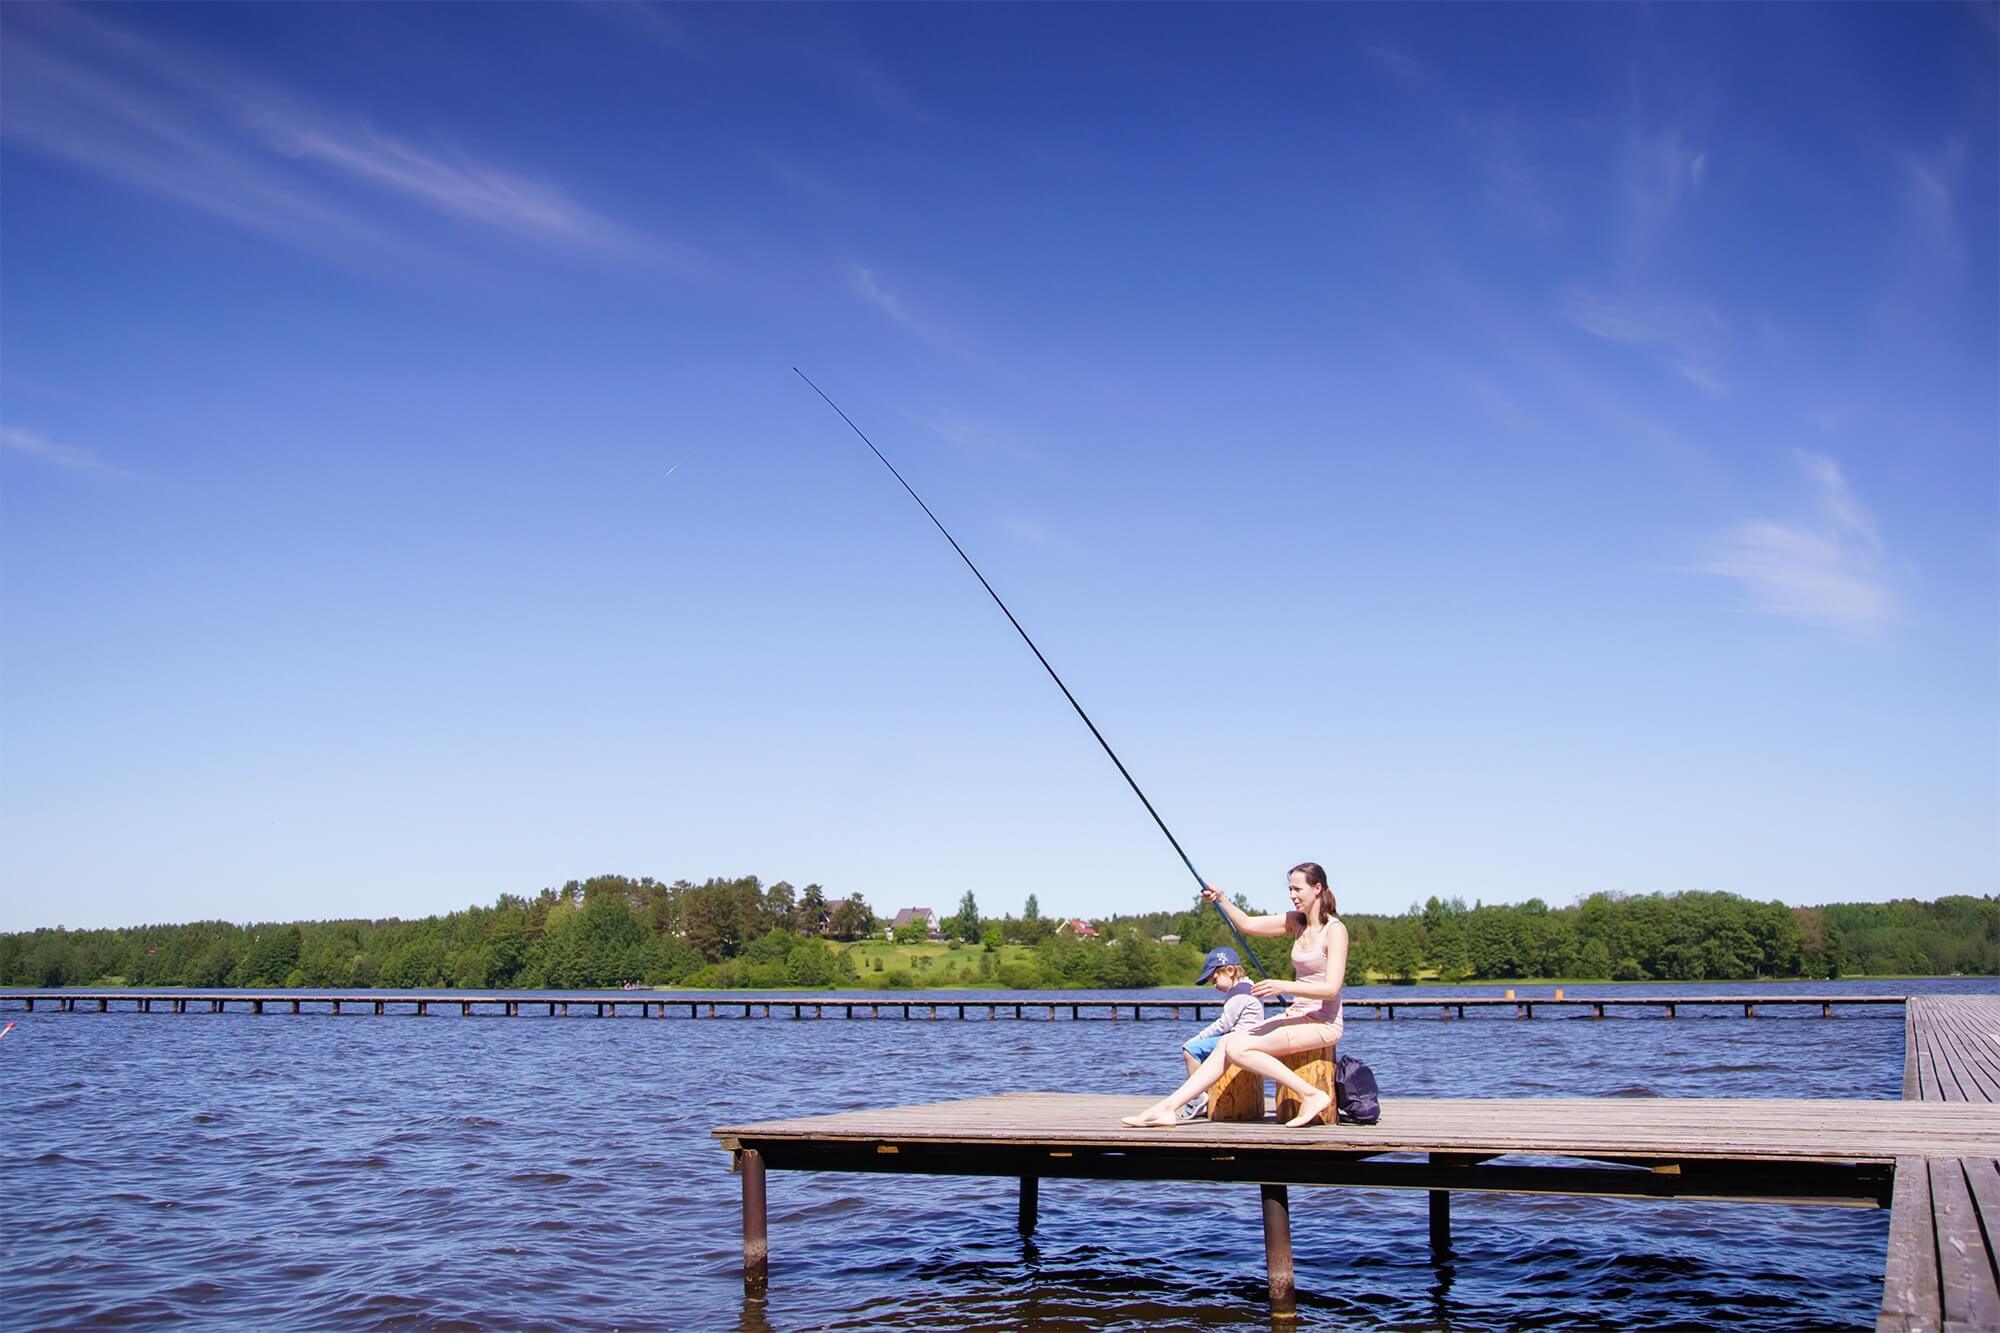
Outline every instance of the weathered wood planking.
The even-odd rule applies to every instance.
[[[1278,1150],[1287,1153],[1537,1155],[1635,1162],[1670,1160],[1734,1160],[1764,1162],[1867,1162],[1891,1165],[1899,1159],[1960,1156],[2000,1142],[2000,1106],[1922,1102],[1647,1098],[1545,1099],[1384,1099],[1381,1122],[1291,1128],[1272,1122],[1190,1122],[1172,1129],[1130,1129],[1118,1121],[1148,1105],[1144,1097],[1059,1093],[1012,1093],[978,1099],[868,1110],[720,1128],[713,1132],[729,1147],[754,1142],[897,1144],[1142,1152],[1150,1148]]]
[[[1897,1161],[1879,1333],[1926,1333],[2000,1329],[2000,1157],[2000,1134],[1955,1157],[1903,1158]],[[1963,1107],[2000,1106],[2000,996],[1914,996],[1906,1009],[1905,1103]]]

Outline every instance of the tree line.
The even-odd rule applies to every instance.
[[[0,985],[79,986],[112,981],[135,987],[598,988],[632,982],[712,988],[897,987],[928,980],[1034,988],[1130,988],[1193,983],[1206,950],[1232,941],[1218,914],[1201,908],[1106,918],[1086,937],[1041,914],[1032,894],[1019,915],[983,916],[971,892],[940,925],[955,959],[936,969],[883,971],[879,952],[864,969],[852,942],[879,937],[882,923],[859,893],[833,899],[818,885],[764,884],[755,876],[693,883],[604,875],[423,920],[344,920],[240,925],[218,921],[100,930],[45,929],[0,935]],[[1857,974],[2000,974],[2000,902],[1987,896],[1793,908],[1718,892],[1590,895],[1572,906],[1475,904],[1435,897],[1401,915],[1350,914],[1349,980],[1505,980],[1534,977],[1631,981],[1826,978]],[[1291,976],[1288,939],[1253,940],[1259,962],[1272,977]],[[920,942],[929,933],[921,922],[897,932],[904,943]]]

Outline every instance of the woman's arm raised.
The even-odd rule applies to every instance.
[[[1226,899],[1214,885],[1205,885],[1202,894],[1203,899],[1217,904],[1231,923],[1242,933],[1258,936],[1282,936],[1295,933],[1297,913],[1254,916],[1247,913]]]

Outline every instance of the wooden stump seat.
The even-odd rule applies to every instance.
[[[1336,1047],[1329,1046],[1309,1049],[1281,1058],[1286,1065],[1308,1083],[1324,1091],[1330,1099],[1327,1108],[1315,1123],[1331,1125],[1337,1123],[1337,1080]],[[1276,1119],[1282,1124],[1298,1114],[1302,1099],[1280,1084],[1277,1090]]]
[[[1212,1121],[1261,1121],[1264,1116],[1264,1078],[1233,1064],[1228,1064],[1220,1080],[1209,1091],[1207,1118]]]

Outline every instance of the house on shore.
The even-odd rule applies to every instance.
[[[1078,938],[1097,938],[1099,933],[1093,925],[1081,919],[1065,918],[1057,926],[1054,933],[1058,935],[1068,933],[1073,934]]]
[[[893,939],[897,930],[914,922],[920,922],[925,926],[927,937],[933,939],[940,938],[938,913],[933,909],[925,907],[899,909],[885,931],[885,938]]]

